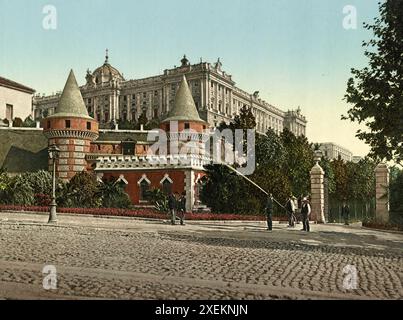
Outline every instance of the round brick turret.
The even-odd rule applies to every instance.
[[[59,159],[56,168],[56,175],[61,179],[67,181],[79,172],[85,171],[87,167],[86,156],[90,151],[90,143],[98,138],[98,122],[89,116],[74,75],[73,71],[71,71],[62,94],[61,98],[54,114],[49,116],[43,120],[44,133],[48,140],[48,146],[55,145],[60,149]],[[52,160],[49,160],[49,168],[51,168]]]

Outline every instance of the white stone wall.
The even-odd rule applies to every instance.
[[[32,114],[32,94],[27,93],[12,89],[0,86],[0,119],[6,119],[6,105],[9,104],[13,106],[13,118],[19,117],[23,120],[27,117]]]

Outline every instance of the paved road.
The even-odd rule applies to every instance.
[[[285,225],[275,224],[273,233],[266,232],[262,222],[190,222],[185,226],[171,226],[158,221],[146,221],[130,219],[104,219],[89,217],[61,216],[57,226],[46,226],[47,217],[43,215],[8,213],[0,213],[0,298],[8,299],[41,298],[79,299],[84,298],[155,299],[329,299],[403,299],[403,234],[371,231],[356,226],[312,225],[313,232],[307,234],[295,229],[287,229]],[[55,265],[57,272],[57,290],[44,290],[42,269],[46,265]],[[357,269],[357,290],[346,290],[342,285],[347,275],[342,271],[349,264]]]

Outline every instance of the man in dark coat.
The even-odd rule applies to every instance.
[[[267,229],[268,231],[272,231],[272,223],[273,205],[273,197],[270,193],[267,199],[265,210],[265,213],[267,217]]]
[[[302,218],[303,227],[302,231],[305,231],[310,232],[310,226],[309,222],[311,210],[311,207],[309,202],[307,198],[304,198],[302,202],[301,214]]]
[[[342,208],[342,216],[344,219],[345,225],[349,225],[349,219],[350,209],[347,203],[344,200]]]
[[[183,225],[184,225],[184,221],[186,210],[186,191],[182,192],[180,199],[179,197],[178,206],[178,213],[180,220],[180,224]]]
[[[171,224],[174,225],[176,224],[176,213],[178,205],[177,203],[177,199],[173,193],[170,193],[169,197],[168,198],[168,206],[171,216]]]

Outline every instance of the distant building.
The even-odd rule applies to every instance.
[[[6,119],[10,122],[16,118],[20,118],[23,120],[27,117],[32,114],[32,100],[35,90],[26,86],[5,78],[0,77],[0,122],[4,122],[2,120]]]
[[[323,153],[324,157],[330,160],[334,159],[338,159],[339,157],[345,161],[352,161],[353,155],[353,153],[349,150],[341,146],[331,142],[327,143],[320,143],[320,149]]]
[[[183,77],[185,74],[197,110],[201,118],[213,127],[217,127],[222,121],[229,123],[240,110],[244,106],[250,107],[256,119],[258,133],[266,133],[269,128],[280,134],[286,127],[296,135],[305,135],[307,122],[300,109],[286,112],[261,99],[257,90],[252,94],[237,87],[231,75],[224,71],[220,59],[216,63],[200,62],[196,64],[191,64],[185,55],[180,62],[180,66],[165,70],[162,74],[141,79],[126,80],[121,72],[111,65],[107,52],[104,64],[97,68],[93,72],[87,71],[86,84],[80,87],[88,113],[99,123],[101,127],[108,123],[120,120],[136,121],[144,112],[149,120],[156,118],[163,120],[174,106],[174,100]],[[39,120],[54,113],[61,96],[61,92],[51,96],[34,96],[35,119]]]

